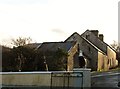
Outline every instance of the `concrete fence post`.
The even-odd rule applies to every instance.
[[[80,72],[84,73],[83,74],[83,78],[82,76],[83,80],[82,78],[83,82],[82,80],[83,84],[82,87],[84,88],[82,89],[86,88],[90,88],[91,86],[91,72],[90,74],[91,69],[85,68],[74,68],[73,71],[77,73]]]

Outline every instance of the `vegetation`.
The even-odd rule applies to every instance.
[[[12,39],[12,44],[18,47],[19,46],[23,46],[30,43],[32,40],[30,37],[26,38],[27,37],[20,37],[16,39]]]
[[[13,47],[15,48],[8,50],[10,51],[2,51],[2,71],[28,71],[33,70],[33,65],[34,57],[34,53],[35,53],[33,49],[27,47],[21,46],[17,46],[19,47]]]
[[[20,37],[17,39],[12,39],[12,44],[14,44],[14,47],[12,48],[10,48],[2,46],[2,71],[32,71],[33,69],[33,65],[35,54],[35,53],[34,49],[31,48],[24,45],[27,45],[31,40],[30,36],[29,38],[24,38]]]
[[[16,70],[15,67],[16,62],[15,61],[14,56],[10,48],[9,49],[6,47],[2,47],[2,71],[15,71]],[[7,49],[9,50],[6,50]]]
[[[51,71],[62,70],[66,70],[66,60],[67,62],[66,57],[68,56],[67,52],[63,51],[65,50],[59,49],[55,51],[49,51],[41,52],[38,50],[36,59],[36,63],[37,67],[36,65],[36,70],[47,70]]]
[[[13,39],[13,44],[16,45],[12,48],[5,47],[1,47],[3,48],[2,53],[2,71],[8,71],[6,72],[13,71],[46,71],[50,70],[48,71],[62,70],[66,70],[66,57],[68,56],[67,51],[66,53],[63,49],[59,49],[55,51],[52,51],[40,52],[39,49],[37,50],[34,49],[29,47],[28,45],[27,47],[27,43],[31,42],[29,40],[31,39],[23,38],[19,37],[18,39],[14,40]]]

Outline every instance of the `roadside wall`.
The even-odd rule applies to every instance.
[[[84,69],[80,70],[76,71],[78,70],[71,71],[67,72],[69,71],[65,71],[49,72],[5,72],[0,74],[1,76],[2,74],[2,81],[0,85],[5,86],[31,86],[46,87],[72,87],[76,88],[77,86],[77,88],[86,87],[90,87],[91,85],[91,83],[90,78],[91,78],[90,74],[90,70]]]

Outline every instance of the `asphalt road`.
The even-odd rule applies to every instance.
[[[120,87],[118,87],[118,83],[120,82],[120,72],[103,72],[105,73],[96,74],[92,74],[91,79],[91,86],[94,87],[98,87],[103,88],[101,87],[106,88],[111,88],[120,89]]]

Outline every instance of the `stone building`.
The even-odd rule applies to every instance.
[[[79,50],[82,50],[83,54],[84,58],[85,56],[86,66],[87,68],[91,68],[93,70],[91,71],[102,70],[108,70],[109,68],[113,68],[117,66],[116,61],[116,54],[115,50],[110,47],[109,45],[104,42],[103,41],[103,36],[101,33],[99,36],[98,31],[99,30],[90,30],[92,31],[87,30],[82,34],[80,35],[76,32],[74,33],[69,37],[65,40],[65,42],[74,41],[76,41],[79,47]],[[77,54],[76,57],[74,60],[75,60],[74,67],[78,67]]]
[[[106,43],[104,41],[104,36],[103,34],[99,34],[99,31],[97,30],[87,30],[82,34],[80,35],[76,32],[74,33],[63,42],[46,42],[38,44],[35,44],[37,43],[30,45],[32,44],[28,45],[31,46],[35,48],[35,49],[40,51],[41,53],[49,51],[53,52],[54,51],[58,49],[59,48],[63,49],[64,50],[68,53],[68,57],[66,59],[66,70],[69,71],[74,70],[72,69],[80,66],[79,64],[79,60],[78,58],[79,54],[79,51],[81,51],[85,59],[85,67],[90,68],[91,68],[92,71],[109,70],[111,68],[115,68],[118,64],[116,63],[118,63],[116,59],[116,51],[110,46]],[[38,63],[39,65],[39,62]]]
[[[103,34],[99,34],[99,31],[97,30],[87,30],[82,34],[80,35],[88,40],[99,49],[104,52],[107,57],[108,61],[107,59],[108,63],[108,67],[111,68],[113,68],[117,66],[118,64],[116,63],[118,63],[116,59],[116,51],[110,46],[106,43],[104,41],[104,35]]]
[[[86,61],[86,65],[84,65],[88,68],[91,68],[93,70],[97,70],[98,68],[98,59],[99,57],[100,59],[101,55],[105,55],[105,53],[103,52],[91,43],[85,38],[80,35],[79,34],[75,32],[76,33],[73,33],[70,37],[65,40],[65,42],[74,41],[76,41],[79,46],[79,50],[82,50],[83,54],[83,56],[84,56],[86,60],[84,61]],[[77,58],[78,55],[75,56],[77,57],[73,60],[75,60],[74,67],[78,67],[78,58],[77,60],[78,56]]]

